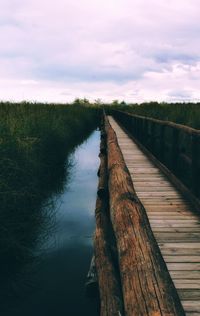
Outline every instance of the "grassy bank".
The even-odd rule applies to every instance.
[[[51,192],[60,191],[64,179],[68,171],[69,165],[67,158],[74,148],[84,140],[97,126],[97,111],[89,107],[85,107],[77,105],[52,105],[20,103],[21,104],[0,103],[0,206],[0,242],[1,266],[6,266],[7,272],[9,264],[17,266],[31,257],[30,249],[36,241],[37,237],[37,233],[41,228],[44,214],[41,210],[45,203],[51,195]]]
[[[185,104],[175,103],[171,104],[165,103],[149,102],[151,103],[144,103],[140,105],[134,104],[136,105],[121,105],[115,104],[108,107],[109,108],[113,108],[121,110],[140,115],[154,118],[164,120],[172,121],[181,124],[190,126],[197,129],[200,129],[200,104],[189,103]]]

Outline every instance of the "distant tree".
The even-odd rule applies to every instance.
[[[111,104],[113,106],[118,106],[119,105],[119,101],[117,100],[113,100]]]
[[[73,103],[75,105],[90,105],[90,104],[89,100],[85,98],[81,99],[80,98],[76,98]]]
[[[90,103],[90,101],[86,98],[85,97],[82,101],[84,105],[89,105]]]
[[[80,105],[80,99],[78,98],[76,98],[73,102],[72,104],[75,105]]]
[[[98,99],[95,99],[94,104],[98,106],[103,105],[103,103],[101,99],[100,98],[96,98]]]

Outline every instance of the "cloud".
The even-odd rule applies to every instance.
[[[151,0],[147,1],[143,0],[81,0],[77,1],[67,0],[48,1],[30,0],[2,0],[0,16],[0,38],[1,42],[0,53],[0,99],[12,99],[20,100],[25,98],[33,100],[65,102],[76,97],[86,96],[91,99],[100,98],[108,101],[116,98],[125,99],[133,102],[147,100],[169,100],[171,91],[176,91],[181,93],[182,89],[191,92],[191,98],[200,98],[200,93],[196,83],[200,80],[200,57],[199,53],[200,49],[199,35],[200,29],[199,21],[200,17],[199,5],[197,0]]]

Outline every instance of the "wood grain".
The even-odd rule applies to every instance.
[[[100,161],[101,159],[99,174],[99,188],[97,197],[95,214],[96,220],[96,227],[94,240],[95,262],[98,280],[100,297],[100,316],[109,316],[111,315],[116,316],[123,315],[123,301],[119,277],[116,267],[114,263],[114,256],[113,254],[116,250],[114,237],[112,233],[112,229],[109,218],[109,208],[107,192],[108,191],[107,182],[107,166],[106,143],[105,137],[101,137],[101,148]],[[99,192],[100,188],[102,190]]]

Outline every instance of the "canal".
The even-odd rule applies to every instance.
[[[38,238],[37,244],[33,250],[35,259],[28,265],[22,268],[14,278],[8,282],[9,286],[1,297],[2,303],[1,316],[9,316],[24,315],[34,316],[74,316],[82,315],[93,316],[98,315],[96,301],[87,298],[85,294],[85,281],[93,251],[93,236],[95,225],[94,211],[95,207],[97,186],[97,171],[99,163],[98,155],[99,151],[99,131],[94,131],[84,143],[77,148],[70,158],[70,166],[66,182],[62,184],[62,189],[55,193],[53,197],[53,205],[49,209],[50,215],[48,221],[44,226],[44,230]],[[45,212],[48,213],[46,208]]]

